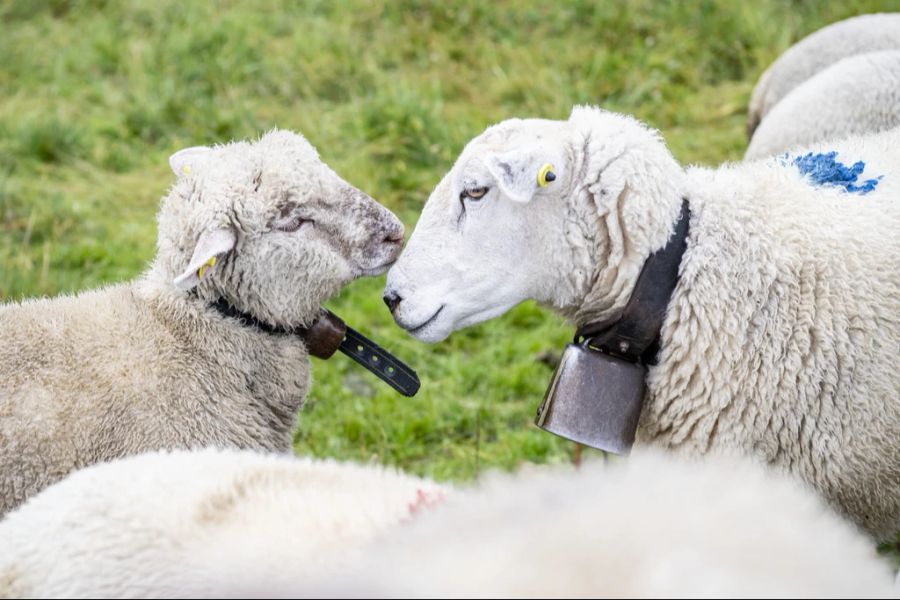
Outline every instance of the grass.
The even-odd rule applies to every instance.
[[[172,179],[165,159],[180,147],[252,136],[275,126],[301,131],[318,147],[326,163],[397,212],[411,229],[426,197],[466,142],[490,124],[512,116],[566,117],[574,103],[594,103],[633,114],[661,129],[675,155],[684,162],[713,164],[740,158],[745,148],[744,124],[749,93],[762,70],[793,42],[828,23],[859,13],[896,9],[896,2],[856,0],[824,3],[812,1],[578,2],[305,2],[275,1],[244,2],[0,0],[0,300],[71,292],[134,277],[155,253],[155,211]],[[443,480],[468,480],[488,468],[513,468],[521,462],[569,462],[573,446],[530,425],[551,372],[539,355],[561,349],[572,328],[529,302],[496,321],[462,332],[435,347],[416,343],[394,326],[379,298],[384,279],[357,281],[330,305],[339,314],[414,365],[422,377],[423,389],[413,400],[400,397],[343,358],[315,364],[315,385],[294,441],[298,453],[386,463]]]

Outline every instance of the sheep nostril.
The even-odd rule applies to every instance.
[[[384,302],[388,307],[391,313],[393,313],[402,300],[400,296],[394,292],[386,292],[383,297]]]
[[[403,241],[403,231],[388,233],[384,238],[383,242],[388,243],[401,244]]]

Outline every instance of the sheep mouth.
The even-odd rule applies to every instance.
[[[405,329],[411,334],[415,334],[422,331],[428,326],[434,322],[441,313],[446,306],[446,304],[444,304],[429,318],[418,326],[409,327],[401,323],[398,323],[401,327]]]
[[[396,260],[392,260],[375,267],[360,268],[359,272],[361,276],[377,276],[383,274],[393,266]]]

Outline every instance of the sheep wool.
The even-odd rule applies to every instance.
[[[206,450],[199,452],[152,453],[87,468],[44,490],[0,522],[0,597],[163,597],[598,597],[744,597],[891,597],[892,575],[867,538],[836,516],[811,492],[748,461],[726,456],[694,462],[657,452],[637,452],[628,460],[606,465],[591,461],[581,470],[533,467],[514,475],[491,475],[473,488],[453,490],[379,467],[231,451]]]
[[[554,471],[496,478],[474,489],[458,491],[437,507],[379,540],[364,553],[358,564],[333,585],[333,597],[568,598],[779,597],[893,597],[893,574],[885,561],[878,559],[870,540],[832,513],[817,497],[795,482],[774,476],[755,465],[724,456],[700,462],[679,460],[660,453],[637,452],[627,460],[608,465],[588,464],[579,472]]]
[[[860,54],[842,60],[824,69],[796,87],[771,109],[759,125],[752,137],[745,156],[749,160],[772,156],[782,152],[815,143],[882,131],[900,126],[900,50]]]
[[[809,35],[786,50],[761,76],[752,93],[749,105],[747,130],[748,138],[753,137],[756,129],[767,116],[790,92],[821,71],[839,61],[860,54],[879,51],[900,49],[900,13],[877,13],[853,17],[827,26]],[[865,81],[860,77],[854,77],[851,81],[858,82]],[[822,97],[822,102],[827,102],[827,97]]]
[[[155,452],[91,466],[44,490],[0,522],[0,597],[60,598],[153,598],[266,597],[267,591],[301,588],[315,578],[336,576],[377,537],[424,512],[443,499],[446,489],[431,482],[379,467],[231,450],[208,449],[200,451]]]

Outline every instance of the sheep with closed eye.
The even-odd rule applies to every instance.
[[[158,253],[148,271],[132,282],[54,299],[29,300],[0,306],[0,515],[75,468],[147,450],[215,445],[284,452],[290,449],[296,418],[310,384],[308,350],[302,338],[286,333],[313,322],[321,304],[357,276],[380,274],[392,263],[402,246],[403,226],[391,212],[335,174],[301,135],[274,130],[257,141],[188,149],[173,155],[170,161],[178,179],[162,202],[158,220]]]
[[[514,119],[493,126],[471,141],[429,198],[404,252],[389,273],[384,295],[397,323],[421,341],[438,342],[456,330],[498,316],[528,298],[560,311],[578,327],[617,320],[629,300],[648,257],[665,246],[675,230],[686,199],[690,209],[688,243],[658,337],[660,350],[649,372],[635,441],[694,454],[737,450],[753,455],[809,483],[835,506],[875,536],[887,537],[900,527],[900,285],[900,130],[819,146],[801,154],[710,169],[686,169],[677,163],[658,134],[630,117],[591,107],[576,107],[568,120]],[[552,165],[555,180],[540,179],[546,165]]]

